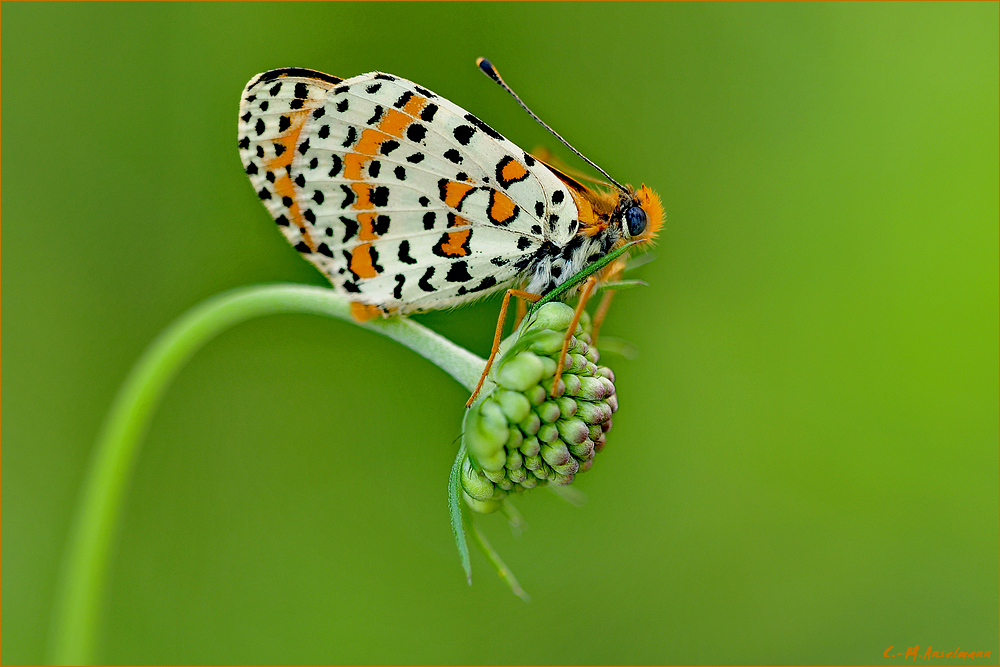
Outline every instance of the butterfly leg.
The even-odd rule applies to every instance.
[[[516,331],[527,313],[527,305],[528,301],[520,298],[516,303],[516,307],[515,320],[512,328]]]
[[[478,394],[491,368],[499,347],[508,307],[511,296],[515,296],[527,302],[533,303],[541,299],[542,296],[515,289],[508,289],[504,296],[498,320],[491,352],[484,370],[476,387],[466,405],[467,408],[471,406]]]
[[[592,319],[591,345],[596,347],[599,331],[608,312],[615,293],[615,289],[607,289],[600,302],[596,310]],[[608,282],[619,280],[624,272],[626,264],[620,260],[615,264],[614,268],[607,278]]]
[[[553,379],[551,395],[555,395],[561,376],[570,343],[572,339],[586,304],[598,280],[594,276],[590,276],[583,282],[578,303],[563,342],[561,351]]]
[[[603,296],[598,306],[592,319],[592,323],[591,344],[596,346],[600,328],[606,316],[615,293],[613,289],[608,289]]]

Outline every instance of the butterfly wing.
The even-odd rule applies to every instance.
[[[563,183],[551,171],[468,112],[410,81],[376,72],[345,80],[309,70],[293,68],[270,71],[253,78],[244,91],[240,109],[239,144],[241,159],[255,189],[289,241],[350,300],[375,308],[367,314],[405,313],[453,306],[519,281],[539,255],[563,247],[576,233],[576,208]]]

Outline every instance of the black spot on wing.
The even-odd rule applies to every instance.
[[[435,222],[436,218],[436,214],[433,212],[426,212],[423,216],[423,226],[425,230],[429,230],[433,229]]]
[[[376,93],[381,87],[381,83],[374,83],[366,87],[366,92],[370,94]]]
[[[388,232],[390,224],[390,217],[386,215],[378,215],[372,223],[372,228],[374,233],[380,236],[384,235]]]
[[[418,286],[425,292],[433,292],[437,290],[429,281],[435,271],[434,267],[428,267],[423,275],[418,282]]]
[[[377,160],[372,160],[368,166],[368,173],[370,178],[376,178],[380,172],[381,163]]]
[[[460,164],[463,160],[462,156],[455,148],[447,150],[443,155],[445,158],[456,164]]]
[[[342,145],[344,147],[350,147],[356,142],[357,138],[357,131],[353,126],[349,126],[346,138]]]
[[[341,113],[345,112],[349,107],[349,99],[345,98],[337,102],[336,106],[336,110]]]
[[[400,242],[398,252],[398,257],[400,261],[406,264],[412,265],[417,263],[417,260],[412,257],[409,253],[410,249],[409,243],[406,239]]]
[[[263,119],[258,119],[255,125],[255,130],[258,136],[262,135],[265,130],[265,125]]]
[[[453,132],[456,139],[463,145],[468,145],[472,137],[475,132],[475,128],[469,125],[462,125],[455,128]]]
[[[379,207],[384,207],[388,204],[389,188],[384,186],[377,186],[379,187],[372,188],[369,193],[369,199],[374,206]]]
[[[467,282],[473,278],[469,272],[467,262],[463,260],[460,260],[452,263],[444,279],[449,282]]]
[[[398,274],[394,277],[397,283],[393,290],[393,294],[394,298],[398,299],[402,299],[402,289],[405,283],[405,276],[402,274]]]
[[[384,113],[383,107],[377,104],[372,115],[366,122],[367,125],[375,125],[382,117]]]
[[[336,153],[331,154],[332,162],[332,166],[330,170],[328,175],[332,178],[338,175],[341,169],[342,165],[342,160]]]
[[[340,208],[345,209],[353,203],[355,199],[354,191],[345,184],[341,184],[341,188],[344,193],[345,197],[341,204]]]
[[[564,192],[560,190],[556,190],[552,195],[552,199],[553,203],[557,204],[561,203],[564,199]]]
[[[431,98],[436,97],[436,95],[430,91],[423,88],[415,85],[414,88],[417,92],[426,97]]]
[[[414,143],[418,143],[422,142],[426,135],[427,130],[426,127],[418,123],[412,123],[407,127],[406,134],[408,139]]]
[[[393,105],[396,109],[402,109],[406,104],[413,96],[413,93],[410,91],[405,91],[397,100]]]
[[[284,132],[289,129],[291,124],[291,119],[287,116],[283,115],[279,117],[279,132]]]
[[[416,164],[420,162],[425,158],[424,154],[418,152],[408,156],[406,159],[409,163]]]
[[[340,216],[339,219],[345,227],[345,233],[343,239],[343,243],[347,242],[356,235],[359,229],[359,222],[355,219],[344,216]]]
[[[397,79],[390,75],[382,73],[378,73],[372,78],[383,80],[390,81],[394,81]]]
[[[526,237],[520,237],[517,242],[518,249],[523,251],[527,248],[532,245],[532,241]]]
[[[293,99],[290,103],[290,109],[295,110],[301,109],[304,105],[304,100],[300,99]]]
[[[503,136],[501,135],[484,122],[479,119],[471,113],[467,113],[464,118],[486,134],[497,141],[503,140]]]
[[[394,140],[388,140],[382,142],[379,147],[379,152],[384,155],[388,155],[392,152],[399,147],[400,144]]]
[[[438,106],[434,104],[427,104],[422,110],[420,116],[421,119],[427,122],[433,121],[433,119],[438,109]],[[421,90],[418,86],[417,89],[419,93]]]

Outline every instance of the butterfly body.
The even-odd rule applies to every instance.
[[[652,239],[663,218],[658,198],[650,189],[601,192],[590,188],[528,154],[472,114],[428,90],[399,77],[375,72],[344,80],[310,70],[290,68],[265,72],[251,80],[240,99],[239,154],[254,188],[290,243],[332,281],[333,285],[350,301],[357,320],[452,307],[512,287],[543,296],[601,257],[631,241]],[[642,230],[630,223],[638,215],[644,216]]]

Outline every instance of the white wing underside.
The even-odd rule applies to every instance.
[[[376,306],[384,313],[405,313],[449,307],[523,281],[543,248],[561,248],[574,238],[578,224],[576,207],[562,182],[547,168],[460,107],[402,78],[374,72],[343,81],[303,69],[272,70],[253,79],[244,90],[240,106],[239,153],[253,186],[291,244],[328,277],[335,287],[351,300]]]

